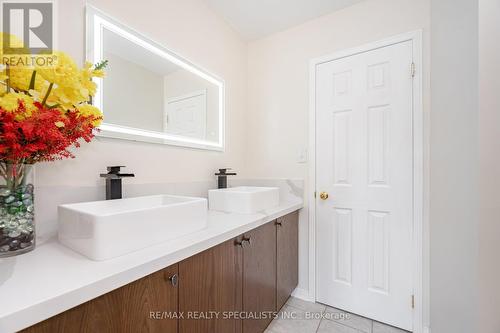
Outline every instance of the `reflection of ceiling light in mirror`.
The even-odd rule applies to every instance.
[[[105,28],[103,30],[103,58],[107,59],[111,56],[115,56],[147,69],[153,73],[163,75],[168,75],[178,70],[182,70],[179,66],[150,51],[119,35]]]
[[[100,126],[100,130],[146,137],[162,139],[169,141],[189,143],[189,146],[198,146],[201,148],[211,148],[217,150],[223,150],[224,146],[224,84],[222,80],[218,79],[184,60],[170,52],[163,50],[161,46],[156,46],[157,43],[145,40],[124,29],[104,18],[104,14],[100,14],[100,11],[88,5],[87,22],[92,29],[91,37],[93,39],[90,45],[94,48],[91,53],[91,62],[96,63],[103,59],[103,33],[105,28],[159,56],[200,77],[217,86],[219,93],[219,113],[218,118],[219,128],[218,143],[208,141],[176,136],[160,132],[156,132],[104,123]],[[94,80],[98,86],[94,104],[103,111],[103,86],[101,77]]]
[[[218,80],[186,62],[171,54],[155,46],[111,23],[95,15],[94,20],[94,31],[99,31],[98,38],[95,38],[95,55],[102,56],[102,50],[103,48],[102,43],[103,27],[121,36],[166,59],[184,69],[197,75],[218,86],[222,86],[222,83]]]

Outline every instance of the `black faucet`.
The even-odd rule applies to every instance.
[[[224,169],[219,169],[219,173],[215,173],[216,176],[218,176],[218,188],[220,189],[227,188],[227,176],[232,175],[236,175],[236,173],[228,173],[227,170],[232,170],[229,168],[222,168]]]
[[[108,174],[100,174],[100,178],[101,177],[106,179],[106,200],[121,199],[122,197],[122,178],[129,177],[134,177],[134,174],[124,174],[120,173],[120,169],[125,166],[107,166]]]

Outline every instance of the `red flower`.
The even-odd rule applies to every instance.
[[[73,146],[78,147],[80,138],[89,143],[93,137],[94,124],[97,119],[92,116],[83,116],[75,111],[68,111],[63,114],[60,110],[47,108],[35,102],[36,109],[30,116],[22,118],[27,113],[23,104],[20,100],[18,109],[12,112],[0,108],[0,161],[15,163],[35,163],[41,161],[49,161],[75,157],[68,149]]]

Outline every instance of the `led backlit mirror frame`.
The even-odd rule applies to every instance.
[[[104,121],[101,125],[98,136],[171,145],[219,151],[224,151],[225,129],[225,85],[223,80],[183,58],[166,48],[105,14],[94,7],[87,5],[86,10],[86,48],[88,62],[97,63],[103,60],[103,30],[107,29],[161,57],[204,79],[218,87],[218,142],[180,136],[119,125],[106,122],[106,112],[103,108],[103,94],[103,79],[94,78],[98,88],[93,100],[93,104],[102,110],[104,115]]]

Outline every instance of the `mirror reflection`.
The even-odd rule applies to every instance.
[[[102,128],[105,136],[213,149],[222,149],[223,127],[223,83],[190,63],[131,30],[121,25],[92,8],[89,13],[90,31],[92,40],[89,44],[94,58],[108,60],[107,73],[106,78],[100,82],[101,95],[96,98],[96,103],[100,105],[104,115],[104,124]]]

